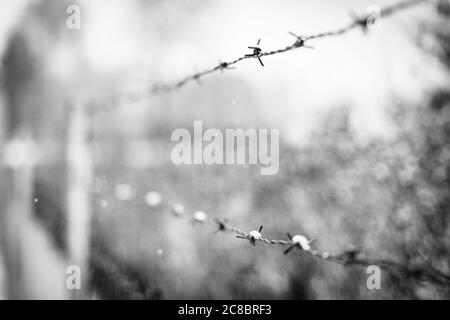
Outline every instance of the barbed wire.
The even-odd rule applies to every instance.
[[[195,82],[200,83],[201,79],[208,75],[219,72],[222,73],[226,70],[235,69],[237,64],[248,59],[258,59],[262,67],[265,66],[260,58],[280,54],[301,48],[313,48],[305,43],[308,41],[330,37],[337,37],[359,28],[366,33],[376,21],[372,13],[367,13],[360,15],[350,12],[352,20],[349,24],[335,30],[309,35],[298,35],[293,32],[288,33],[295,38],[294,42],[282,48],[274,50],[263,52],[259,46],[260,38],[256,46],[248,46],[253,52],[230,61],[220,62],[216,66],[192,74],[172,83],[163,83],[155,84],[146,90],[138,92],[133,92],[121,93],[103,100],[100,104],[110,104],[115,105],[128,102],[136,102],[151,96],[170,93],[183,87],[190,82]],[[378,14],[380,18],[388,17],[396,13],[421,4],[441,1],[443,0],[405,0],[392,5],[380,8]]]
[[[383,259],[368,258],[363,255],[363,249],[359,247],[352,247],[337,254],[333,254],[327,251],[323,251],[311,248],[316,239],[309,239],[305,236],[300,234],[293,235],[286,233],[287,240],[280,240],[267,238],[262,234],[263,225],[256,230],[244,231],[230,224],[227,219],[220,218],[202,211],[198,210],[187,212],[183,204],[164,199],[160,193],[155,191],[149,191],[145,197],[145,201],[149,207],[155,209],[157,208],[171,212],[174,217],[187,220],[194,225],[208,225],[212,226],[216,229],[216,233],[222,233],[234,235],[237,239],[241,239],[249,241],[251,245],[256,246],[257,242],[269,245],[287,246],[283,254],[287,254],[293,250],[295,250],[320,260],[336,263],[345,266],[377,266],[381,269],[391,273],[402,274],[410,279],[432,282],[444,286],[450,286],[450,275],[434,268],[428,263],[421,265],[410,266],[402,263]]]
[[[186,214],[184,207],[181,203],[173,203],[167,200],[163,200],[159,193],[154,192],[150,197],[146,198],[147,204],[153,207],[161,206],[164,202],[168,209],[178,218],[186,218],[196,225],[213,224],[218,232],[233,234],[239,239],[247,240],[254,246],[259,242],[263,244],[285,246],[289,247],[283,252],[287,254],[294,249],[315,258],[347,266],[369,266],[374,265],[386,271],[393,273],[401,273],[409,278],[423,281],[427,281],[446,286],[450,286],[450,275],[436,269],[428,264],[413,267],[397,262],[381,259],[375,259],[364,257],[360,248],[352,248],[338,254],[312,249],[311,246],[314,240],[310,240],[299,234],[292,236],[287,233],[287,240],[279,240],[267,238],[262,235],[263,225],[258,230],[244,231],[228,223],[226,219],[217,218],[202,211],[195,211],[190,214]],[[195,73],[171,84],[155,84],[145,92],[137,93],[128,93],[110,98],[115,104],[121,102],[117,100],[127,99],[131,101],[136,101],[149,95],[168,93],[178,89],[193,81],[198,82],[207,75],[233,68],[242,61],[248,59],[258,59],[262,67],[265,66],[260,58],[279,54],[301,48],[313,48],[305,43],[311,40],[328,37],[339,36],[359,27],[365,32],[369,29],[373,18],[371,14],[359,16],[353,14],[353,19],[351,23],[333,31],[304,36],[300,36],[292,32],[289,33],[295,37],[295,42],[283,48],[265,52],[259,47],[260,39],[255,46],[248,46],[253,51],[234,60],[223,62],[209,69]],[[398,12],[422,3],[433,2],[437,0],[408,0],[380,9],[379,13],[381,17],[386,17]]]

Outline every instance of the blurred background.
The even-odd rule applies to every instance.
[[[144,99],[121,99],[126,92],[145,92],[155,83],[168,83],[248,53],[247,46],[259,43],[263,51],[284,47],[296,40],[287,33],[310,34],[337,29],[351,22],[348,12],[364,13],[371,4],[383,7],[396,1],[327,0],[243,1],[158,0],[106,1],[1,0],[0,5],[0,154],[0,299],[84,298],[100,299],[449,299],[450,287],[383,272],[380,291],[366,288],[366,268],[343,266],[318,260],[296,251],[286,256],[280,247],[258,244],[255,248],[231,235],[213,233],[216,229],[176,218],[164,204],[168,200],[184,204],[187,213],[199,210],[225,219],[245,231],[263,226],[266,237],[286,240],[286,232],[301,233],[318,239],[313,246],[336,254],[351,246],[361,246],[363,256],[390,260],[410,266],[432,266],[443,273],[450,274],[449,181],[450,141],[450,6],[448,1],[431,1],[383,19],[366,34],[357,29],[340,37],[311,40],[312,49],[305,48],[263,58],[265,68],[251,58],[222,73],[215,73],[167,94],[145,95]],[[204,128],[280,128],[280,169],[277,175],[261,177],[258,166],[218,165],[178,166],[170,162],[171,132],[179,127],[192,130],[194,120],[202,120]],[[82,289],[73,291],[66,287],[68,265],[81,266]],[[80,7],[81,29],[67,28],[68,6]]]

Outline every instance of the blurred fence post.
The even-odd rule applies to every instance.
[[[0,300],[6,299],[7,297],[6,277],[4,249],[3,231],[1,226],[4,222],[5,200],[5,195],[6,187],[4,182],[0,184]],[[3,159],[3,153],[5,142],[6,128],[5,113],[3,101],[3,96],[0,90],[0,181],[5,181],[5,173]]]
[[[88,263],[89,259],[91,210],[91,190],[93,178],[93,171],[90,141],[91,123],[88,111],[82,103],[77,102],[69,107],[69,122],[67,148],[66,154],[68,171],[67,190],[67,240],[70,265],[75,265],[79,267],[81,272],[81,290],[74,290],[73,298],[77,299],[88,297],[87,286],[90,272]]]
[[[65,299],[67,295],[65,286],[64,261],[55,248],[48,234],[35,218],[33,212],[33,199],[34,167],[38,160],[38,150],[35,143],[26,132],[26,130],[19,130],[17,134],[13,134],[10,140],[6,142],[2,156],[1,174],[2,178],[1,203],[1,227],[2,244],[4,252],[5,276],[7,283],[7,297],[14,299]]]
[[[25,296],[26,286],[23,273],[23,263],[22,256],[24,255],[22,243],[23,237],[23,226],[25,222],[31,215],[31,192],[33,177],[33,157],[31,153],[32,143],[30,139],[16,137],[6,142],[3,150],[2,159],[2,206],[1,227],[2,243],[4,251],[5,262],[5,268],[7,280],[7,293],[10,298],[22,298]]]

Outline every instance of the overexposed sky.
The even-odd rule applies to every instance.
[[[86,32],[85,46],[93,68],[101,72],[124,72],[139,86],[145,79],[172,81],[191,73],[217,64],[218,60],[226,61],[247,53],[246,46],[255,44],[259,37],[264,51],[284,46],[293,40],[288,31],[303,34],[317,33],[345,25],[349,20],[348,11],[364,12],[371,5],[383,6],[393,1],[334,1],[330,0],[310,1],[259,1],[255,0],[239,1],[160,1],[143,10],[139,2],[109,1],[86,1],[85,5],[90,11],[92,31]],[[314,50],[303,49],[276,56],[263,58],[266,66],[262,68],[253,60],[243,61],[233,73],[233,77],[222,76],[221,81],[233,81],[234,76],[242,77],[260,93],[262,100],[269,102],[264,113],[276,125],[283,126],[286,138],[295,140],[305,138],[314,127],[321,110],[325,111],[339,103],[350,104],[353,108],[352,125],[363,135],[377,135],[390,136],[392,128],[386,126],[384,108],[394,93],[411,101],[418,101],[426,87],[442,81],[437,69],[412,41],[418,20],[432,17],[432,7],[425,5],[399,14],[381,21],[380,27],[366,36],[358,30],[338,38],[319,39],[313,42]],[[285,95],[282,105],[277,104],[280,94]],[[146,74],[144,70],[151,70],[151,74]]]
[[[247,46],[255,44],[260,37],[263,51],[284,47],[294,41],[287,31],[304,34],[327,31],[347,24],[350,20],[348,12],[352,10],[362,13],[371,5],[383,6],[396,1],[332,0],[297,1],[293,0],[200,1],[196,0],[140,1],[102,0],[80,1],[82,12],[81,45],[76,55],[83,55],[91,72],[109,83],[111,90],[140,89],[159,81],[175,81],[191,73],[217,65],[218,61],[228,61],[248,52]],[[418,103],[425,89],[445,81],[436,63],[415,46],[412,40],[419,21],[433,18],[431,5],[423,5],[382,20],[378,28],[365,35],[358,29],[341,37],[320,39],[311,42],[315,49],[301,49],[283,54],[264,58],[265,68],[260,67],[256,60],[246,60],[239,64],[237,70],[206,76],[202,90],[209,90],[208,81],[219,76],[225,87],[238,78],[259,96],[261,116],[274,127],[281,127],[283,138],[295,142],[307,141],[308,134],[316,127],[319,117],[328,110],[343,104],[353,107],[351,123],[361,137],[390,136],[396,131],[387,124],[384,110],[388,106],[393,95]],[[70,50],[63,41],[48,58],[56,75],[70,78],[70,72],[78,71],[66,67],[70,65]],[[189,92],[196,84],[192,83],[180,90]],[[22,6],[22,2],[11,2],[10,8]],[[240,102],[230,96],[230,101]]]

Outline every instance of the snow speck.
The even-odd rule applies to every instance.
[[[183,205],[178,203],[177,203],[173,205],[172,210],[172,211],[175,215],[180,216],[184,214],[185,209]]]
[[[193,216],[195,221],[200,222],[205,222],[207,219],[207,214],[205,212],[201,211],[198,211],[194,212]]]
[[[154,191],[150,191],[146,194],[145,198],[145,202],[146,202],[148,206],[153,207],[160,205],[162,201],[162,197],[160,193]]]
[[[132,196],[132,189],[129,185],[125,184],[117,184],[115,188],[115,195],[118,200],[124,201],[129,200]]]

